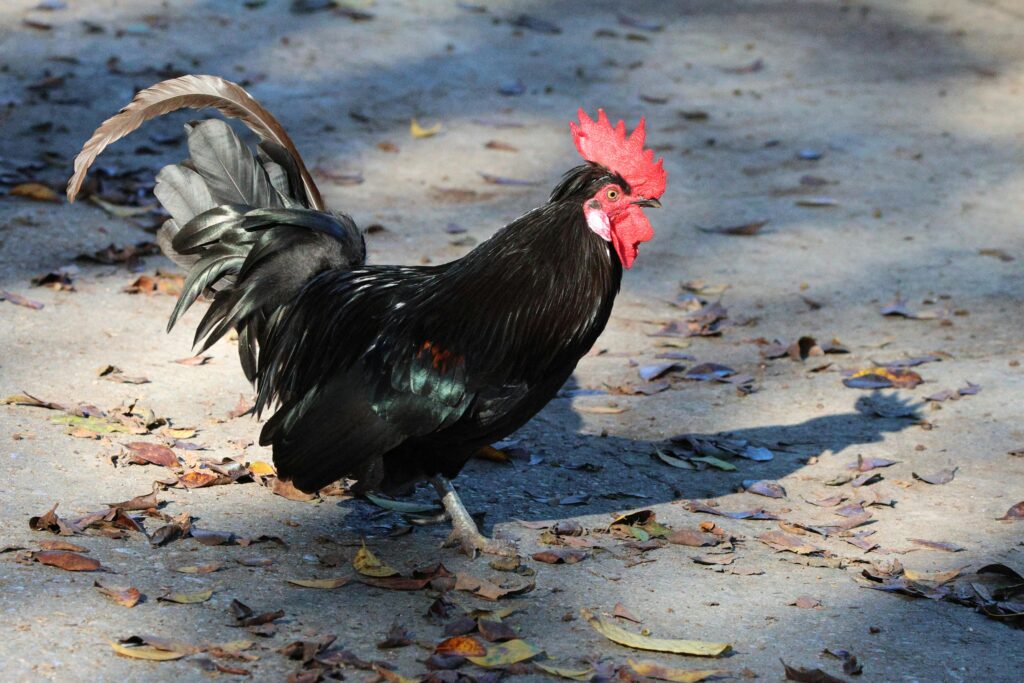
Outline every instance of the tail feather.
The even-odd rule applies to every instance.
[[[224,121],[213,119],[187,125],[189,160],[161,170],[154,193],[172,216],[161,228],[157,239],[167,255],[189,271],[183,289],[169,320],[169,330],[202,294],[213,300],[197,328],[195,342],[205,350],[232,329],[238,330],[240,362],[250,381],[257,376],[259,348],[309,279],[326,268],[349,268],[365,262],[365,245],[361,234],[349,216],[324,211],[321,197],[293,144],[275,118],[238,85],[210,76],[189,76],[165,81],[140,92],[129,105],[98,128],[75,160],[75,172],[68,184],[68,197],[73,200],[91,163],[106,146],[134,130],[147,120],[184,107],[215,107],[227,116],[239,118],[262,139],[255,154]]]
[[[184,108],[200,109],[213,107],[228,117],[240,119],[263,140],[286,151],[300,178],[306,205],[320,211],[325,207],[318,190],[292,141],[278,121],[240,86],[218,77],[203,75],[188,75],[161,82],[137,93],[134,99],[116,115],[105,121],[93,134],[74,161],[75,172],[69,180],[67,190],[69,201],[73,201],[80,189],[88,169],[99,154],[110,144],[124,137],[152,118]]]

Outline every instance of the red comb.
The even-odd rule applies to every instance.
[[[633,132],[627,138],[624,121],[620,120],[616,126],[612,127],[603,109],[598,109],[598,119],[595,123],[582,108],[578,110],[579,124],[571,122],[570,127],[577,149],[585,160],[599,164],[623,177],[631,187],[632,194],[649,198],[659,198],[665,190],[667,174],[663,167],[663,157],[654,163],[654,151],[643,147],[646,135],[644,118],[640,120]]]

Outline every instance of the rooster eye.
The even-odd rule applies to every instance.
[[[607,191],[606,195],[609,200],[614,201],[618,199],[620,194],[617,189],[612,188]]]

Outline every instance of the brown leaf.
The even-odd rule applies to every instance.
[[[533,560],[549,564],[574,564],[586,559],[588,553],[580,550],[568,548],[558,548],[539,552],[532,555]]]
[[[831,675],[819,669],[808,669],[796,667],[792,667],[782,661],[785,671],[785,676],[787,680],[794,681],[798,683],[847,683],[846,681]]]
[[[926,548],[948,552],[960,552],[964,550],[964,548],[950,542],[936,541],[914,538],[909,538],[908,541]]]
[[[435,654],[446,656],[456,656],[460,657],[479,656],[486,654],[486,648],[478,641],[471,637],[462,635],[448,638],[440,643],[435,649]]]
[[[172,449],[162,444],[151,443],[147,442],[133,442],[124,445],[130,452],[131,459],[128,461],[137,464],[153,464],[170,468],[176,468],[180,466],[177,457]]]
[[[142,595],[138,589],[134,587],[105,586],[98,582],[94,582],[94,586],[98,589],[100,593],[114,601],[115,603],[128,608],[134,607],[141,600]]]
[[[801,555],[805,555],[820,552],[824,549],[809,543],[805,542],[798,537],[781,531],[769,531],[758,535],[757,539],[777,551],[788,551]]]
[[[940,485],[949,483],[953,480],[958,468],[954,467],[938,471],[934,473],[921,475],[915,472],[912,473],[913,478],[926,483],[934,485]]]
[[[56,515],[55,511],[59,504],[56,502],[52,508],[42,515],[38,516],[34,516],[29,519],[29,525],[31,530],[38,530],[49,531],[53,533],[67,536],[75,534],[79,531]]]
[[[152,294],[157,293],[175,296],[180,296],[184,282],[184,276],[180,274],[169,274],[158,270],[152,275],[142,275],[130,284],[123,288],[123,292],[134,294]]]
[[[129,511],[153,509],[158,508],[164,501],[158,500],[155,491],[151,493],[137,496],[129,500],[116,503],[107,503],[108,507]]]
[[[199,355],[192,357],[171,361],[177,364],[188,366],[201,366],[207,364],[212,358],[211,356],[203,355]]]
[[[1024,520],[1024,500],[1010,507],[1004,515],[997,520],[1001,521],[1015,521]]]
[[[851,388],[876,390],[886,388],[901,388],[912,389],[923,382],[921,376],[915,372],[907,369],[895,368],[876,367],[858,371],[842,381],[844,385]]]
[[[318,498],[317,493],[306,493],[298,489],[289,481],[285,481],[275,477],[267,477],[267,481],[272,480],[271,490],[274,494],[285,498],[289,500],[300,502],[306,502],[314,500]]]
[[[65,541],[59,540],[44,540],[38,543],[42,550],[59,550],[83,553],[88,553],[89,549],[79,545]]]
[[[227,415],[227,419],[233,419],[244,416],[252,411],[254,406],[250,401],[246,399],[244,395],[240,394],[238,401],[235,406]]]
[[[821,601],[815,598],[805,595],[803,595],[798,597],[793,601],[787,604],[803,609],[811,609],[823,606],[822,605]]]
[[[44,304],[40,302],[33,300],[16,293],[5,290],[0,290],[0,301],[6,300],[13,304],[32,309],[37,310],[44,308]]]
[[[9,191],[10,195],[17,196],[37,201],[60,203],[60,197],[53,189],[39,182],[26,182],[12,187]]]
[[[621,602],[615,604],[613,611],[613,617],[620,618],[637,623],[642,623],[642,620],[633,615]]]
[[[669,543],[691,547],[696,547],[713,546],[718,544],[719,539],[713,535],[694,529],[681,529],[673,531],[666,539]]]
[[[33,559],[44,565],[53,566],[68,571],[94,571],[102,568],[101,563],[93,558],[86,557],[78,553],[67,551],[41,551],[33,554]]]
[[[508,143],[497,140],[490,140],[484,145],[488,149],[511,152],[519,152],[518,148]]]
[[[730,226],[718,226],[710,228],[697,227],[702,232],[738,236],[752,236],[758,234],[764,226],[768,224],[769,220],[764,220],[756,221]]]
[[[385,639],[375,646],[379,649],[391,649],[405,647],[412,644],[414,640],[414,635],[404,627],[399,624],[395,623],[391,627]]]
[[[514,629],[505,622],[481,618],[477,622],[477,628],[483,638],[490,642],[502,642],[514,639],[519,636]]]

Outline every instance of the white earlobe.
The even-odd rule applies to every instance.
[[[611,241],[611,235],[610,222],[606,213],[600,209],[593,209],[584,205],[584,211],[588,226],[595,233],[603,239],[607,241]]]

